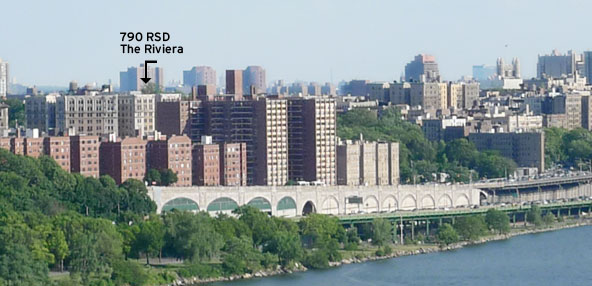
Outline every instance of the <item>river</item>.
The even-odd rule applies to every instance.
[[[451,251],[402,257],[359,264],[352,264],[330,269],[310,271],[280,276],[239,281],[215,283],[210,285],[235,286],[267,285],[300,286],[332,285],[336,286],[363,285],[502,285],[592,285],[592,225],[578,228],[518,236],[507,240],[495,241]]]

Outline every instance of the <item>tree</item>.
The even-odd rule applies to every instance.
[[[157,185],[161,185],[161,174],[158,170],[154,169],[149,169],[145,176],[144,180],[150,184],[151,186],[154,182]]]
[[[263,259],[263,255],[257,249],[253,248],[253,242],[249,237],[243,236],[239,238],[234,237],[227,241],[224,247],[225,254],[223,258],[223,267],[228,274],[242,274],[248,272],[252,273],[261,269],[261,262]]]
[[[95,272],[100,271],[103,267],[99,258],[100,254],[97,250],[96,245],[97,239],[95,234],[78,233],[74,238],[71,244],[71,249],[70,274],[75,275],[77,274],[81,276],[83,284],[88,285],[91,274]]]
[[[295,261],[301,258],[303,254],[303,251],[301,243],[300,238],[297,233],[294,233],[286,231],[279,231],[274,234],[269,244],[264,250],[273,253],[277,254],[279,261],[282,266],[286,266],[293,261]]]
[[[129,261],[119,260],[114,262],[113,267],[114,270],[112,274],[111,280],[117,285],[122,285],[139,286],[146,285],[150,277],[149,276],[141,265],[135,262]]]
[[[311,214],[299,220],[299,225],[301,234],[306,238],[310,239],[313,245],[320,239],[329,238],[334,239],[339,242],[343,242],[345,239],[345,230],[339,222],[338,218],[331,216],[320,214]]]
[[[127,260],[133,252],[134,248],[134,244],[136,240],[136,236],[140,231],[139,226],[135,224],[131,226],[125,223],[117,225],[118,231],[122,237],[122,244],[123,246],[122,251],[125,256],[125,260]]]
[[[542,211],[539,206],[535,204],[531,206],[530,210],[527,212],[526,219],[528,222],[534,224],[536,228],[537,227],[541,226],[543,224],[542,215]]]
[[[264,246],[267,242],[271,240],[274,234],[278,230],[272,218],[270,218],[268,214],[261,212],[258,208],[248,205],[244,205],[233,211],[239,216],[239,220],[245,224],[252,232],[252,237],[253,243],[257,246]]]
[[[159,218],[154,218],[143,222],[139,226],[139,231],[136,235],[134,245],[136,249],[144,253],[146,257],[146,264],[150,265],[149,259],[150,255],[157,255],[161,253],[162,248],[164,245],[164,226],[162,222]]]
[[[27,248],[27,247],[21,244],[3,245],[4,251],[0,255],[0,285],[49,285],[48,272],[47,265],[42,261],[35,259]]]
[[[166,214],[164,221],[166,233],[165,240],[167,244],[167,248],[173,256],[180,258],[186,258],[193,262],[203,262],[217,256],[224,245],[224,242],[221,235],[215,231],[213,219],[206,213],[202,212],[197,214],[186,212],[173,211]]]
[[[146,187],[143,182],[135,179],[128,179],[119,187],[124,191],[126,200],[122,204],[122,210],[128,210],[133,212],[137,214],[146,215],[152,213],[156,211],[156,205],[148,196],[148,192]]]
[[[372,237],[372,243],[376,245],[381,246],[387,243],[392,240],[392,232],[393,228],[391,223],[385,219],[379,218],[375,218],[372,223],[373,234]]]
[[[360,238],[358,234],[358,229],[355,227],[350,227],[346,232],[347,239],[347,243],[358,245],[360,242]]]
[[[475,215],[474,216],[462,217],[456,219],[453,227],[462,238],[468,240],[476,240],[487,232],[487,226],[484,217]]]
[[[507,214],[501,211],[494,209],[490,209],[486,212],[485,221],[489,229],[496,231],[500,234],[508,233],[510,229],[510,222],[509,218]]]
[[[68,244],[67,244],[63,230],[57,229],[53,230],[48,238],[47,244],[50,251],[54,256],[57,263],[59,263],[60,271],[64,271],[64,260],[67,256],[69,252]]]
[[[546,213],[546,214],[543,218],[543,220],[544,224],[548,226],[553,224],[556,220],[556,219],[555,215],[551,212],[550,211]]]
[[[177,182],[178,181],[178,177],[177,174],[170,169],[164,169],[166,170],[162,170],[160,175],[161,179],[161,184],[164,186],[169,186]]]
[[[155,84],[153,81],[144,85],[144,86],[141,91],[144,94],[157,94],[161,93],[161,89],[160,85]]]
[[[252,237],[252,232],[250,228],[242,221],[241,221],[236,218],[223,213],[219,213],[214,221],[214,227],[217,233],[221,234],[224,241],[226,241],[233,237],[240,237],[244,235],[247,236]]]
[[[452,162],[457,162],[464,166],[469,166],[473,164],[477,156],[478,152],[474,144],[466,139],[462,137],[461,139],[457,139],[450,142],[445,146],[444,151],[448,159]]]
[[[459,240],[459,236],[455,229],[450,225],[450,224],[446,223],[439,228],[437,235],[438,240],[441,244],[448,245],[456,242]]]

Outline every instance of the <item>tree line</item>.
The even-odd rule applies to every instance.
[[[346,247],[355,248],[360,241],[356,232],[347,232],[335,217],[317,214],[312,214],[298,221],[270,216],[251,206],[240,207],[231,215],[220,214],[214,217],[205,212],[193,213],[173,210],[160,215],[155,214],[156,206],[148,197],[145,183],[131,179],[118,186],[111,177],[92,178],[66,172],[49,157],[33,158],[14,154],[0,149],[0,285],[151,285],[168,283],[180,276],[189,277],[197,276],[202,278],[255,272],[264,269],[276,269],[277,265],[290,269],[298,264],[313,268],[328,268],[329,262],[341,260],[340,252]],[[163,257],[184,261],[177,269],[150,269],[141,264],[152,264]],[[69,271],[69,277],[55,281],[48,279],[50,271]]]
[[[561,164],[567,167],[572,167],[585,170],[591,170],[592,166],[592,132],[582,128],[578,128],[573,130],[568,130],[560,128],[547,128],[545,131],[545,162],[548,168],[557,164]]]

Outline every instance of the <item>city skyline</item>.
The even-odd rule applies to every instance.
[[[337,1],[301,1],[287,4],[262,1],[247,4],[239,1],[206,2],[170,5],[132,1],[100,3],[26,3],[18,2],[5,4],[7,22],[24,24],[0,27],[0,33],[5,41],[0,47],[0,57],[10,64],[10,74],[20,83],[28,85],[57,85],[66,86],[69,81],[107,83],[110,79],[117,85],[119,72],[148,58],[158,60],[158,65],[164,69],[167,83],[171,80],[182,81],[183,71],[195,66],[212,66],[221,76],[224,70],[259,65],[266,69],[268,84],[280,78],[290,82],[299,80],[336,83],[341,80],[366,79],[381,81],[399,80],[406,64],[417,54],[423,53],[435,55],[443,80],[454,80],[471,73],[472,66],[482,64],[493,65],[498,57],[520,59],[525,79],[536,76],[537,56],[550,53],[554,48],[564,53],[570,50],[582,52],[592,47],[590,40],[580,35],[576,29],[566,29],[549,21],[534,21],[544,14],[571,14],[576,26],[585,25],[585,10],[591,3],[573,0],[561,5],[552,5],[531,1],[491,1],[483,3],[464,1],[447,2],[425,1],[421,3],[394,3],[383,1],[364,3]],[[129,55],[120,53],[120,31],[146,32],[151,30],[171,33],[170,45],[184,45],[184,54],[158,55]],[[21,21],[24,17],[43,18],[52,15],[43,25],[29,25]],[[550,40],[548,35],[558,34],[570,39],[569,44]],[[287,21],[284,16],[286,11],[302,17]],[[430,17],[430,21],[413,21],[419,17]],[[196,17],[194,11],[211,10]],[[150,11],[159,10],[158,18],[151,16]],[[137,11],[138,18],[124,11]],[[104,17],[110,21],[96,21],[96,17]],[[233,45],[223,39],[234,39]]]

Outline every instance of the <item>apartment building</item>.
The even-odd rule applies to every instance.
[[[255,117],[256,134],[255,139],[253,183],[257,185],[265,185],[280,186],[285,185],[288,181],[288,123],[287,101],[284,99],[267,99],[261,97],[253,101],[253,109]]]
[[[99,151],[101,155],[100,158],[100,175],[110,175],[119,185],[129,179],[136,179],[142,181],[146,172],[146,141],[137,137],[129,137],[122,140],[114,142],[102,142]]]
[[[431,110],[446,109],[447,105],[447,90],[448,88],[446,83],[432,82],[424,82],[420,83],[410,83],[410,105],[413,106],[421,105],[424,110]]]
[[[153,169],[160,170],[169,169],[177,175],[177,182],[171,186],[192,186],[192,147],[191,140],[186,136],[182,135],[180,136],[173,136],[167,139],[155,140],[151,140],[147,142],[147,170]]]
[[[79,135],[98,136],[106,138],[111,134],[119,134],[119,122],[118,115],[119,111],[118,104],[118,95],[114,94],[92,94],[90,95],[65,95],[57,98],[56,103],[56,134],[67,135]]]
[[[473,142],[479,151],[492,150],[497,150],[503,156],[514,160],[519,167],[534,167],[538,168],[539,172],[543,172],[545,165],[544,159],[545,153],[544,132],[529,132],[527,133],[473,133],[469,134],[469,141]]]
[[[337,148],[337,185],[360,185],[360,148],[359,144],[354,144],[351,142],[346,143],[338,145]]]
[[[63,169],[68,172],[72,171],[70,163],[71,161],[70,138],[66,136],[62,136],[58,137],[56,136],[51,137],[39,138],[43,140],[44,154],[54,159],[57,164]]]
[[[155,121],[156,105],[155,94],[148,94],[132,93],[130,94],[123,94],[118,96],[118,119],[119,129],[118,136],[123,137],[137,137],[135,136],[143,137],[153,135],[155,130],[156,125]]]
[[[34,137],[16,138],[15,142],[20,141],[17,139],[22,139],[22,143],[24,148],[23,151],[22,155],[25,155],[31,157],[37,158],[42,155],[43,155],[45,150],[44,147],[44,139],[36,136]]]
[[[336,185],[336,103],[334,98],[320,97],[289,97],[288,102],[288,148],[289,160],[288,165],[289,175],[289,179],[295,181],[309,181],[321,182],[327,185]]]
[[[192,105],[196,105],[200,103],[196,101],[176,101],[172,102],[156,102],[156,130],[162,134],[167,136],[178,135],[191,135],[190,114],[191,116]]]
[[[193,185],[204,186],[216,186],[220,185],[220,156],[219,145],[212,143],[211,137],[204,136],[201,143],[194,144],[192,148],[193,168]]]
[[[71,162],[70,165],[72,173],[78,173],[84,176],[99,178],[100,174],[100,153],[99,151],[101,143],[98,136],[77,136],[70,136],[70,158]]]
[[[219,154],[220,162],[219,166],[220,170],[220,184],[224,186],[247,186],[247,147],[245,143],[221,143],[219,146]]]
[[[61,96],[58,94],[52,94],[44,96],[32,96],[25,99],[25,114],[27,127],[33,129],[37,129],[48,135],[55,135],[56,127],[56,105],[57,99]]]
[[[227,95],[218,97],[212,101],[204,101],[194,109],[202,112],[192,112],[191,119],[191,138],[194,143],[197,136],[206,135],[211,136],[214,143],[245,143],[247,150],[247,184],[252,185],[285,185],[288,180],[288,160],[287,103],[285,99],[257,96],[247,99],[241,99],[241,96]]]
[[[399,171],[399,143],[393,142],[369,142],[359,141],[355,142],[349,141],[339,143],[337,147],[337,183],[340,185],[363,185],[367,186],[382,185],[398,185],[400,176]]]

